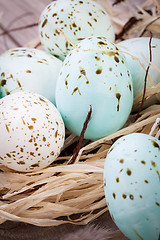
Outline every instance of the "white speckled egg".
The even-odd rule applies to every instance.
[[[22,91],[3,97],[0,101],[0,162],[4,165],[8,167],[17,171],[28,172],[46,167],[50,164],[56,159],[60,152],[64,142],[65,130],[63,121],[60,114],[54,105],[50,101],[38,94]]]
[[[111,216],[121,231],[131,240],[158,240],[160,232],[160,141],[154,137],[140,133],[134,133],[120,138],[113,144],[108,153],[106,158],[104,170],[104,187],[106,199]]]
[[[134,95],[135,103],[136,101],[136,97],[143,91],[144,87],[144,81],[146,72],[145,69],[147,69],[149,63],[150,57],[150,53],[149,44],[150,38],[148,37],[140,37],[138,38],[134,38],[126,40],[123,41],[117,44],[118,48],[121,50],[127,52],[123,54],[125,54],[126,60],[132,76]],[[151,43],[152,63],[158,67],[159,69],[160,67],[160,39],[154,38],[152,38]],[[155,68],[151,66],[149,70],[149,74],[150,78],[147,78],[147,87],[151,87],[155,85],[160,82],[160,74]],[[148,100],[147,100],[144,106],[146,107],[159,101],[160,101],[160,96],[155,96]],[[131,56],[134,56],[140,60],[138,61],[133,57]],[[139,62],[140,61],[143,65],[144,69]],[[142,57],[144,56],[148,61],[147,61]]]
[[[55,91],[58,75],[62,66],[62,61],[56,58],[41,50],[29,48],[15,48],[7,51],[0,56],[0,97],[3,97],[11,93],[22,90],[27,91],[35,92],[42,95],[48,99],[53,103],[55,103]]]
[[[75,44],[76,44],[83,39],[90,36],[102,36],[107,37],[110,41],[114,41],[115,37],[114,30],[110,18],[108,14],[99,4],[94,1],[90,0],[85,1],[83,0],[80,1],[76,0],[58,0],[54,1],[47,6],[42,13],[40,19],[39,29],[40,37],[41,41],[45,48],[48,52],[63,60],[67,54],[73,47],[65,37],[57,31],[57,28],[63,32],[66,36],[68,38]]]
[[[77,135],[80,135],[83,125],[90,108],[90,104],[92,107],[92,112],[91,119],[87,127],[85,134],[85,138],[93,140],[106,136],[116,131],[122,127],[126,121],[131,111],[133,100],[132,83],[129,71],[125,64],[125,60],[119,52],[117,47],[111,42],[104,37],[92,37],[81,41],[77,49],[72,50],[66,58],[62,68],[57,82],[56,93],[56,105],[61,114],[66,126],[69,130]]]

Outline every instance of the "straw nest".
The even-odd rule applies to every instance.
[[[18,221],[33,224],[39,226],[54,226],[69,222],[76,224],[86,224],[99,216],[107,210],[106,201],[104,196],[103,181],[103,169],[106,156],[108,150],[116,139],[124,135],[135,132],[142,132],[148,134],[151,130],[152,126],[158,117],[160,118],[160,105],[158,104],[149,107],[141,112],[136,121],[136,114],[131,114],[127,122],[123,128],[115,133],[102,139],[93,142],[84,140],[82,146],[74,164],[67,164],[71,158],[78,139],[79,138],[66,131],[66,138],[64,148],[61,154],[54,163],[47,168],[33,173],[18,173],[8,169],[1,165],[0,166],[0,224],[7,220]],[[153,36],[160,38],[160,6],[156,0],[148,0],[142,4],[132,5],[137,3],[130,1],[116,1],[112,4],[106,0],[99,0],[100,4],[107,10],[111,17],[116,30],[117,41],[129,38],[148,35],[148,31],[152,32]],[[160,84],[146,90],[145,99],[149,98],[154,95],[160,94]],[[36,39],[27,45],[34,47],[40,41]],[[140,103],[143,93],[143,91],[137,99]],[[150,65],[160,72],[160,68]],[[153,136],[155,135],[157,130],[155,129]]]

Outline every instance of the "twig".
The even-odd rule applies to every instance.
[[[33,23],[35,24],[32,24],[20,27],[15,28],[8,30],[4,30],[1,34],[0,32],[0,36],[7,35],[12,32],[20,30],[23,30],[29,28],[34,27],[38,25],[38,23]]]
[[[113,4],[111,5],[113,6],[118,5],[120,3],[126,1],[124,0],[115,0]]]
[[[83,139],[84,139],[84,135],[86,130],[91,117],[92,111],[92,107],[90,104],[90,109],[88,113],[82,129],[79,139],[79,141],[71,158],[68,163],[69,164],[73,164],[75,161],[77,157],[81,147]]]
[[[134,25],[138,22],[143,20],[142,19],[138,19],[135,17],[131,17],[126,23],[123,28],[119,34],[116,34],[116,40],[121,39],[122,40],[123,35],[129,31],[133,25]]]
[[[152,55],[151,44],[152,38],[152,34],[150,31],[150,36],[149,47],[150,57],[150,61],[146,70],[146,72],[144,82],[144,87],[142,99],[140,107],[136,116],[136,120],[137,120],[141,111],[142,110],[145,98],[146,88],[147,82],[147,78],[150,67],[152,60]]]
[[[145,27],[143,31],[140,35],[139,37],[142,37],[147,30],[147,28],[155,22],[160,19],[160,16],[157,17],[157,18],[152,21],[147,25]]]

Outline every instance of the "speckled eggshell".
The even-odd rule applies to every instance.
[[[48,99],[53,103],[55,103],[55,92],[56,84],[59,73],[62,66],[62,61],[61,61],[55,57],[50,55],[44,51],[38,49],[28,48],[15,48],[7,51],[0,56],[0,97],[3,97],[11,93],[14,93],[21,90],[34,92],[44,96]]]
[[[138,240],[142,239],[147,240],[158,240],[160,232],[160,141],[153,137],[146,134],[138,133],[133,133],[120,138],[112,145],[107,155],[104,168],[104,187],[106,199],[111,216],[121,231],[131,240]]]
[[[17,171],[28,172],[46,167],[50,164],[56,159],[60,152],[63,146],[64,141],[65,131],[64,124],[60,114],[54,105],[50,101],[38,94],[31,93],[23,91],[15,93],[0,99],[0,162],[4,165],[12,169]]]
[[[75,44],[76,44],[83,39],[90,36],[102,36],[107,37],[110,41],[114,41],[115,37],[114,30],[110,18],[108,14],[99,4],[94,1],[90,0],[80,0],[82,1],[74,0],[58,0],[54,1],[47,6],[42,13],[40,18],[39,31],[40,38],[43,45],[46,50],[50,53],[63,60],[69,52],[73,47],[69,42],[62,34],[57,31],[57,29],[61,30],[66,36],[68,38]]]
[[[132,76],[134,95],[135,103],[136,101],[136,97],[143,91],[144,87],[144,81],[146,73],[145,69],[147,69],[150,59],[150,51],[149,46],[150,38],[148,37],[140,37],[138,38],[134,38],[126,40],[123,41],[117,44],[118,48],[123,51],[126,58],[126,60]],[[151,43],[152,63],[158,67],[159,69],[160,67],[160,39],[154,38],[152,38]],[[159,83],[160,81],[160,74],[154,67],[150,67],[149,72],[149,74],[150,78],[147,78],[147,87],[151,87]],[[160,96],[157,95],[156,97],[154,96],[145,102],[145,107],[158,102],[160,101]],[[139,59],[139,61],[133,57],[131,56],[134,56]],[[144,67],[144,69],[139,62],[140,61],[141,62]],[[146,59],[143,58],[144,55]]]
[[[61,114],[66,126],[69,130],[77,135],[80,135],[83,125],[89,111],[91,104],[92,110],[91,120],[90,120],[85,133],[85,138],[95,140],[108,135],[116,131],[122,127],[126,121],[131,111],[133,100],[132,83],[129,71],[125,64],[125,60],[119,52],[117,47],[111,42],[104,37],[92,37],[81,41],[77,49],[72,50],[66,58],[62,68],[57,82],[56,93],[56,105]]]

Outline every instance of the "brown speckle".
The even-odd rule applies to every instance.
[[[7,124],[5,124],[6,129],[8,133],[10,132]]]
[[[25,165],[25,161],[21,161],[17,162],[17,164],[21,165]]]
[[[119,182],[119,178],[117,176],[116,181],[118,184]]]
[[[27,127],[30,129],[28,130],[32,130],[33,128],[33,126],[31,125]]]
[[[80,72],[81,74],[86,75],[86,71],[83,69],[81,69]]]
[[[58,134],[58,130],[56,130],[55,134],[55,138],[57,138]]]
[[[151,160],[151,163],[153,167],[156,167],[156,163],[155,162]]]
[[[119,63],[119,58],[116,56],[114,56],[114,60],[118,63]]]
[[[27,57],[32,57],[32,55],[31,54],[27,54]]]
[[[127,195],[126,194],[122,194],[122,196],[125,200],[127,197]]]
[[[53,151],[49,154],[53,156],[54,155],[54,151]]]
[[[72,25],[74,28],[78,26],[76,24],[75,21]]]
[[[145,165],[147,163],[143,160],[140,162]]]
[[[30,167],[32,168],[39,167],[39,161],[38,163],[32,164]]]
[[[129,89],[132,93],[132,88],[130,83],[129,85]]]
[[[47,23],[48,21],[49,20],[45,19],[42,24],[42,29]]]
[[[116,93],[116,97],[118,100],[117,111],[119,111],[119,106],[121,95],[120,93]]]
[[[96,56],[95,57],[95,58],[98,62],[100,59],[100,57]]]
[[[26,72],[27,73],[31,73],[31,70],[27,69]]]
[[[46,101],[41,97],[39,97],[40,100],[44,102]]]
[[[155,148],[159,148],[160,150],[160,147],[158,143],[156,141],[152,140],[151,141],[152,143]]]
[[[124,163],[124,159],[120,159],[119,162],[123,164]]]
[[[8,153],[5,154],[10,158],[11,158],[11,155]]]
[[[129,170],[128,168],[126,172],[128,176],[131,176],[132,173],[130,169]]]
[[[74,89],[72,93],[72,96],[77,90],[80,96],[81,94],[78,87],[74,88]]]
[[[18,86],[21,87],[22,87],[21,83],[17,80]]]
[[[33,156],[34,156],[34,152],[30,152],[30,155]]]
[[[148,180],[144,180],[144,182],[148,184],[149,183]]]
[[[112,194],[114,199],[116,198],[116,194],[114,193]]]
[[[96,74],[101,74],[102,73],[102,69],[97,69],[96,72]]]
[[[43,137],[42,141],[43,139],[44,143],[46,141],[46,137]]]
[[[98,44],[101,45],[107,45],[107,43],[102,42],[104,41],[99,41]]]
[[[35,118],[31,118],[31,120],[35,122],[37,119]]]
[[[1,77],[5,77],[5,73],[3,71],[1,74]]]
[[[92,24],[89,22],[87,22],[90,27],[92,27]]]
[[[1,79],[1,86],[4,87],[2,86],[6,85],[7,80],[3,79],[2,81]]]
[[[134,200],[134,197],[131,193],[129,196],[131,200]]]

